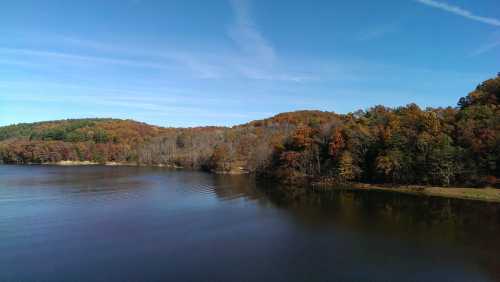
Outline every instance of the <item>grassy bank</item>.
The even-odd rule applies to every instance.
[[[500,189],[490,188],[469,188],[447,187],[414,186],[399,186],[389,187],[366,184],[353,184],[351,189],[370,190],[375,190],[399,193],[442,197],[484,201],[500,203]]]

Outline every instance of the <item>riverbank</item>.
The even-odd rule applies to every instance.
[[[138,165],[134,163],[116,162],[108,162],[102,163],[90,161],[78,161],[62,160],[64,161],[42,163],[42,165],[47,165],[68,166],[92,166],[97,165],[116,166],[136,166]]]
[[[54,162],[41,163],[41,165],[45,165],[68,166],[96,166],[100,165],[107,166],[128,166],[151,167],[160,167],[176,169],[186,169],[181,166],[161,164],[139,164],[131,162],[106,162],[102,163],[90,161],[76,161],[62,160],[64,161]],[[236,175],[240,175],[249,174],[250,172],[242,167],[237,167],[228,171],[214,170],[209,171],[215,174]]]
[[[442,187],[413,185],[401,186],[380,185],[360,183],[355,183],[344,185],[340,185],[328,182],[317,182],[309,184],[316,191],[326,191],[334,189],[348,189],[380,191],[418,195],[452,198],[500,203],[500,189],[492,188],[491,187],[485,188]],[[177,169],[183,169],[183,167],[162,164],[152,165],[145,165],[127,162],[109,162],[101,163],[89,161],[65,161],[46,163],[42,163],[42,165],[71,166],[91,166],[95,165],[114,166],[131,166],[154,167],[161,167]],[[241,168],[239,170],[223,171],[210,171],[215,174],[237,175],[248,174],[249,172]],[[303,187],[310,186],[306,183],[304,183]]]
[[[452,198],[500,203],[500,189],[490,188],[470,188],[448,187],[420,186],[416,185],[400,186],[385,186],[359,183],[355,183],[341,188],[344,189],[353,189],[371,191],[382,191],[396,193],[401,193],[417,195],[431,196],[448,198]],[[321,190],[338,189],[333,185],[314,185],[315,189]]]
[[[129,166],[152,167],[163,167],[168,168],[183,169],[183,167],[177,166],[168,165],[160,164],[150,164],[146,165],[142,164],[138,164],[133,162],[104,162],[104,163],[89,161],[71,161],[65,160],[63,161],[56,162],[36,163],[31,163],[28,165],[42,165],[65,166]]]

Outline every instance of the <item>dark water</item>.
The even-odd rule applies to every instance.
[[[299,194],[285,197],[263,193],[272,184],[258,184],[246,177],[215,176],[206,173],[148,168],[107,167],[0,166],[0,281],[500,281],[500,207],[494,204],[402,195],[392,193],[339,191],[321,196]]]

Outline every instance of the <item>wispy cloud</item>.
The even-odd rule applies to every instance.
[[[235,24],[231,28],[229,34],[232,39],[236,42],[241,49],[249,55],[253,56],[261,60],[264,60],[268,63],[272,63],[277,58],[274,50],[270,43],[263,36],[254,23],[250,14],[250,3],[246,0],[231,0],[230,2],[234,12],[235,20]]]
[[[178,50],[162,48],[155,46],[141,46],[131,45],[126,42],[119,44],[66,36],[47,35],[42,39],[47,47],[40,49],[31,48],[27,46],[23,48],[13,47],[0,47],[0,54],[14,55],[15,60],[8,63],[18,65],[35,62],[30,58],[41,58],[51,66],[62,63],[74,66],[121,66],[131,68],[144,68],[175,71],[176,76],[182,75],[197,79],[234,79],[267,80],[286,82],[301,83],[318,79],[316,75],[312,75],[311,71],[304,72],[293,70],[294,66],[290,61],[279,59],[271,45],[261,34],[251,20],[247,5],[238,0],[234,10],[236,19],[229,32],[230,37],[236,44],[237,50],[213,51],[205,51],[197,52],[185,47]],[[51,46],[56,41],[58,45]]]
[[[58,34],[15,34],[21,44],[12,45],[8,43],[0,47],[0,55],[11,55],[12,60],[3,64],[16,64],[20,66],[29,67],[28,63],[38,63],[40,68],[44,65],[54,73],[62,66],[78,67],[71,69],[74,74],[89,76],[80,71],[84,68],[86,72],[90,67],[109,74],[114,74],[126,72],[132,73],[134,68],[148,68],[148,74],[163,76],[167,81],[180,80],[186,81],[196,79],[226,81],[272,81],[294,84],[322,80],[324,75],[320,73],[309,62],[309,67],[305,67],[304,62],[297,62],[289,58],[279,57],[271,42],[267,39],[259,28],[252,15],[252,0],[228,0],[231,7],[233,17],[226,34],[233,44],[216,50],[200,50],[193,46],[175,46],[171,44],[167,47],[133,41],[110,42]]]
[[[202,101],[190,91],[185,89],[167,88],[157,88],[143,87],[139,88],[127,86],[127,89],[94,86],[66,83],[35,80],[23,80],[19,81],[5,80],[0,79],[0,89],[6,90],[10,93],[10,90],[31,93],[33,87],[51,91],[58,90],[66,94],[50,95],[46,94],[42,97],[37,98],[30,95],[22,95],[17,92],[3,95],[0,99],[14,100],[27,99],[40,99],[41,102],[45,99],[53,99],[54,101],[73,98],[77,99],[88,98],[98,103],[102,100],[111,99],[118,101],[127,101],[131,103],[154,103],[164,105],[168,104],[175,105],[198,105],[211,106],[224,104],[229,105],[236,105],[244,102],[234,98],[218,98],[204,97]]]
[[[0,48],[0,53],[7,53],[9,54],[51,59],[56,59],[60,62],[64,61],[65,63],[73,65],[87,65],[92,64],[96,66],[107,65],[120,65],[126,67],[137,67],[166,70],[167,69],[179,71],[179,70],[188,71],[193,78],[210,79],[222,77],[221,71],[216,64],[212,64],[204,54],[197,54],[188,50],[178,51],[185,48],[168,49],[152,46],[132,44],[126,41],[119,42],[101,41],[64,35],[44,34],[43,35],[26,32],[27,33],[15,33],[15,36],[20,39],[22,44],[16,44],[26,46],[22,49],[15,45],[11,46],[7,45]],[[39,45],[40,41],[45,48],[30,48],[29,45]],[[19,65],[22,62],[18,60]]]
[[[31,56],[65,60],[67,62],[75,62],[97,64],[95,63],[106,64],[123,65],[133,67],[143,67],[163,69],[172,69],[172,66],[150,62],[138,61],[122,59],[117,59],[102,57],[84,55],[68,53],[64,52],[46,51],[27,49],[5,48],[0,48],[0,53],[4,53],[8,54],[15,55]]]
[[[242,119],[247,120],[255,116],[263,117],[271,114],[267,112],[249,112],[241,113],[235,110],[227,109],[223,111],[211,107],[207,107],[206,103],[194,105],[179,105],[178,101],[173,101],[176,103],[162,103],[161,99],[144,99],[131,97],[87,95],[70,95],[62,97],[59,95],[45,95],[41,96],[24,94],[13,96],[0,97],[0,101],[3,103],[9,102],[16,103],[30,104],[51,103],[55,106],[63,100],[65,105],[71,104],[78,105],[91,105],[90,109],[94,109],[98,107],[114,109],[120,109],[125,113],[136,113],[126,117],[139,119],[138,118],[146,116],[153,117],[164,117],[171,118],[174,116],[187,118]],[[87,106],[87,113],[84,109],[79,113],[90,114],[89,109]],[[99,114],[95,116],[112,116],[117,114],[115,113],[108,115]],[[201,125],[195,123],[193,125]]]
[[[484,23],[489,25],[496,26],[500,26],[500,19],[488,17],[477,15],[470,11],[460,7],[446,3],[432,0],[415,0],[416,2],[435,8],[466,18],[472,20]]]
[[[498,47],[500,47],[500,32],[495,32],[486,43],[480,46],[469,55],[473,57],[481,55],[485,53],[489,52]]]
[[[489,43],[485,44],[481,46],[477,49],[471,53],[471,56],[478,56],[488,52],[498,47],[500,47],[500,38],[499,40]]]
[[[363,31],[358,34],[357,39],[361,41],[365,41],[374,40],[395,32],[398,31],[398,26],[395,24],[385,24],[387,25],[382,25],[366,30]]]
[[[234,66],[240,72],[247,77],[258,80],[278,81],[287,82],[294,82],[298,83],[311,81],[318,80],[318,78],[312,75],[300,74],[288,73],[284,73],[277,71],[270,71],[262,68],[249,66],[248,64],[238,64]]]
[[[184,52],[169,50],[152,50],[149,48],[143,49],[136,47],[119,47],[115,45],[96,41],[72,37],[62,37],[61,40],[77,47],[91,49],[106,53],[127,55],[136,57],[147,58],[157,61],[160,59],[169,61],[169,62],[183,66],[189,69],[199,78],[208,79],[221,77],[221,70],[215,65],[209,63],[200,58],[201,57],[188,52]]]
[[[238,52],[227,60],[230,66],[230,70],[248,79],[283,82],[302,83],[312,81],[316,81],[320,79],[318,74],[314,75],[310,72],[294,71],[291,62],[279,57],[275,49],[269,40],[267,40],[256,24],[251,13],[251,4],[250,0],[229,0],[234,14],[234,21],[228,30],[228,34],[238,48]]]

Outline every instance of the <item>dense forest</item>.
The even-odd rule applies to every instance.
[[[223,173],[238,173],[249,172],[286,181],[360,182],[375,183],[475,186],[499,186],[500,170],[500,76],[484,82],[468,95],[460,99],[456,107],[422,109],[415,104],[394,108],[376,106],[364,111],[344,114],[316,111],[301,111],[279,114],[270,118],[232,127],[163,128],[128,120],[106,119],[92,119],[70,120],[13,125],[0,128],[0,162],[12,164],[53,163],[65,160],[73,161],[116,162],[143,165],[160,165],[208,170]]]

